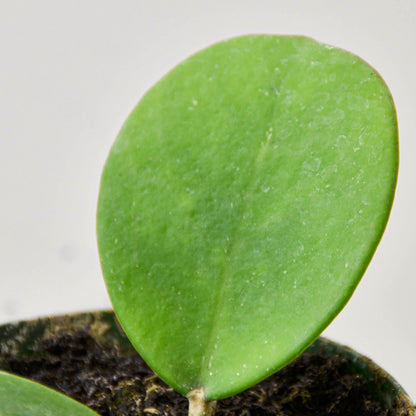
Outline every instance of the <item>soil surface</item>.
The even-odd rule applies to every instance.
[[[187,400],[159,379],[130,347],[95,336],[96,329],[91,330],[91,323],[85,323],[84,327],[72,331],[60,330],[53,334],[46,332],[38,339],[18,345],[7,345],[0,353],[0,369],[35,380],[68,395],[92,408],[102,416],[173,415],[187,415],[188,405]],[[287,367],[247,391],[230,398],[219,401],[217,405],[216,416],[266,416],[270,415],[289,416],[375,416],[410,415],[411,408],[394,413],[378,402],[374,397],[368,382],[363,376],[354,372],[346,359],[338,356],[329,357],[316,353],[305,352]]]

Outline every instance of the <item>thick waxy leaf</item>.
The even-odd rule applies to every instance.
[[[222,398],[242,390],[288,363],[315,339],[347,302],[368,264],[383,232],[390,210],[396,180],[397,160],[397,134],[395,112],[388,89],[375,71],[356,56],[302,37],[268,36],[245,36],[217,44],[189,58],[168,74],[146,94],[127,120],[112,150],[103,173],[98,212],[98,238],[104,276],[117,314],[134,345],[157,373],[184,395],[197,386],[204,388],[208,399]]]
[[[0,416],[99,416],[94,412],[85,406],[66,396],[39,384],[23,378],[6,373],[0,371]]]

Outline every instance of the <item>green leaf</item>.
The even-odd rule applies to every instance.
[[[147,93],[126,121],[112,149],[103,173],[98,209],[98,237],[101,260],[107,286],[116,312],[133,344],[155,371],[178,391],[186,394],[201,386],[209,400],[222,398],[241,391],[284,366],[310,344],[338,313],[350,297],[372,257],[387,222],[394,193],[398,161],[397,129],[394,105],[384,82],[370,66],[354,55],[304,37],[256,35],[236,38],[212,46],[187,59],[168,74]]]
[[[97,416],[97,414],[87,407],[64,395],[35,382],[13,375],[0,371],[0,416]]]

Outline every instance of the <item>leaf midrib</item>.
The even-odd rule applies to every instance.
[[[242,223],[241,219],[248,205],[249,201],[251,201],[262,160],[266,154],[272,137],[276,133],[269,135],[270,129],[277,106],[275,101],[271,102],[272,109],[269,121],[264,123],[269,128],[264,132],[265,139],[261,141],[257,152],[252,164],[251,174],[248,180],[242,189],[245,189],[245,198],[238,209],[238,213],[232,217],[240,219],[238,220],[227,245],[227,254],[224,258],[223,266],[220,272],[221,277],[213,304],[214,312],[211,326],[208,332],[206,347],[202,355],[201,364],[199,371],[199,377],[200,387],[204,387],[205,382],[210,378],[210,362],[213,356],[213,352],[215,349],[217,330],[225,305],[225,288],[230,279],[231,273],[229,273],[231,265],[231,260],[234,256],[236,244],[236,236],[238,236]]]

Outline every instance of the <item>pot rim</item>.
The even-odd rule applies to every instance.
[[[411,409],[407,416],[416,416],[416,408],[411,399],[402,386],[386,371],[369,358],[365,356],[348,346],[333,341],[324,337],[319,337],[304,351],[314,353],[322,353],[327,356],[333,356],[338,355],[347,359],[351,366],[351,368],[360,374],[366,379],[378,398],[390,409],[394,409],[395,405],[400,409]],[[128,348],[133,348],[123,330],[113,310],[105,309],[107,310],[100,310],[81,312],[72,312],[65,314],[52,315],[0,324],[0,346],[4,339],[9,339],[17,335],[17,331],[11,329],[21,327],[25,324],[31,322],[40,324],[33,327],[37,328],[34,334],[43,332],[49,323],[64,329],[74,328],[76,325],[83,326],[88,322],[96,322],[101,321],[107,324],[108,333],[102,333],[99,328],[97,334],[99,337],[110,338],[115,337],[120,344]],[[399,416],[405,413],[398,413]]]

